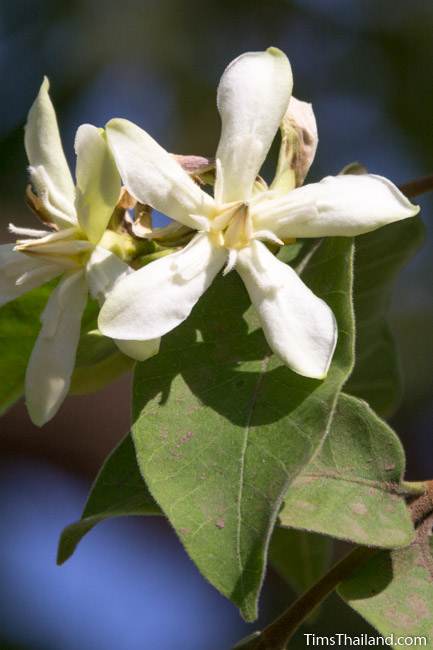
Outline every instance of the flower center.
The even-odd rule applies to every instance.
[[[253,225],[248,204],[240,202],[223,208],[211,221],[211,236],[215,244],[220,247],[224,247],[228,249],[239,250],[249,245],[253,234]]]

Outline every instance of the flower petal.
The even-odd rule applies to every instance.
[[[147,340],[156,338],[170,331],[186,319],[199,298],[204,293],[226,261],[227,253],[225,249],[215,247],[206,234],[198,234],[183,250],[159,259],[131,274],[116,285],[104,304],[99,315],[99,327],[102,333],[116,339]]]
[[[264,52],[252,52],[243,54],[230,63],[223,74],[218,88],[217,103],[222,122],[222,132],[216,156],[221,162],[223,181],[219,183],[223,189],[222,201],[249,200],[252,190],[253,184],[269,150],[289,103],[293,82],[290,64],[284,53],[273,47]]]
[[[64,153],[59,132],[55,111],[49,95],[49,80],[45,77],[38,94],[29,112],[25,130],[25,147],[31,168],[43,168],[49,180],[49,202],[64,214],[65,219],[70,222],[74,222],[74,206],[75,192],[74,185]]]
[[[71,377],[75,363],[76,352],[80,335],[81,320],[87,299],[87,286],[85,280],[84,273],[80,271],[64,278],[52,293],[41,317],[42,327],[32,352],[26,372],[25,389],[27,408],[31,419],[36,426],[41,426],[53,417],[61,405],[68,391]]]
[[[154,339],[137,341],[131,340],[126,340],[114,339],[114,341],[122,353],[129,357],[138,361],[144,361],[156,355],[159,351],[161,338],[159,337]]]
[[[89,124],[83,124],[77,131],[75,142],[75,149],[77,157],[76,168],[77,187],[76,208],[79,224],[92,243],[97,243],[103,235],[120,196],[121,187],[120,176],[110,150],[103,130]]]
[[[106,126],[107,138],[115,159],[124,184],[132,196],[142,203],[150,205],[157,210],[187,226],[196,229],[201,227],[191,214],[206,215],[212,205],[213,201],[190,177],[177,161],[143,130],[128,120],[120,119],[113,119]]]
[[[239,253],[236,268],[244,282],[250,297],[259,315],[265,336],[271,348],[284,363],[297,373],[307,377],[321,379],[326,376],[336,344],[337,336],[337,327],[332,311],[325,302],[313,294],[291,267],[278,260],[261,242],[253,241],[250,247],[242,249]]]
[[[127,264],[114,254],[98,245],[90,258],[86,268],[88,286],[92,297],[96,298],[102,306],[107,296],[113,289],[116,283],[129,274],[134,272]],[[113,339],[120,350],[128,356],[138,361],[142,361],[158,353],[160,344],[160,337],[148,341],[124,340]]]
[[[14,300],[27,292],[40,286],[54,278],[63,272],[62,266],[45,262],[40,260],[15,251],[13,243],[12,244],[0,245],[0,306]]]
[[[90,292],[93,298],[97,299],[102,306],[107,294],[112,291],[116,282],[133,270],[122,260],[118,256],[101,246],[97,246],[91,256],[86,267],[87,280]]]
[[[260,202],[253,209],[253,216],[257,229],[272,229],[280,238],[295,237],[348,236],[360,235],[396,221],[417,215],[419,207],[412,204],[391,181],[383,177],[370,174],[363,175],[343,175],[335,177],[330,176],[325,178],[320,182],[303,186],[278,199]]]
[[[35,167],[30,166],[28,169],[31,183],[30,193],[33,197],[32,202],[37,201],[40,205],[40,211],[36,210],[44,223],[55,224],[59,229],[68,228],[77,223],[74,204],[66,204],[62,195],[55,187],[43,165]]]

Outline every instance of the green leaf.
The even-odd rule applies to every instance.
[[[329,537],[301,530],[282,528],[277,526],[274,530],[269,549],[269,560],[273,567],[280,575],[297,593],[301,593],[310,587],[325,573],[330,564],[332,548],[332,542]]]
[[[139,471],[132,440],[129,433],[111,453],[103,465],[93,485],[87,502],[80,520],[68,526],[62,533],[59,543],[57,561],[59,565],[65,562],[74,552],[79,542],[97,523],[113,517],[131,515],[157,515],[162,513],[149,493]]]
[[[279,515],[280,523],[286,526],[314,531],[362,544],[388,548],[393,548],[410,544],[414,537],[414,530],[404,499],[401,483],[405,467],[404,451],[398,438],[389,426],[373,413],[367,404],[353,397],[340,394],[330,431],[319,454],[296,478],[285,499],[283,508]]]
[[[97,321],[99,310],[99,305],[96,300],[89,299],[82,319],[81,334],[77,352],[75,368],[71,380],[70,393],[78,395],[91,393],[100,390],[126,372],[132,370],[135,362],[120,351],[112,339],[103,336],[97,328]]]
[[[245,619],[254,620],[257,612],[257,600],[263,579],[270,536],[283,498],[289,485],[308,462],[326,434],[338,394],[352,366],[353,340],[353,320],[351,302],[352,240],[344,238],[327,239],[313,252],[303,274],[305,282],[332,307],[339,326],[339,341],[327,379],[322,382],[297,376],[271,355],[241,282],[235,273],[218,279],[202,298],[187,321],[163,339],[159,356],[137,365],[134,387],[134,423],[132,432],[141,472],[153,496],[167,515],[189,554],[207,579],[222,593],[238,605]]]
[[[398,636],[425,636],[427,640],[425,647],[431,646],[433,635],[433,542],[430,537],[423,543],[416,543],[407,548],[392,552],[382,551],[376,554],[358,569],[351,577],[340,584],[337,591],[342,598],[385,637],[394,635],[394,648],[402,648],[396,642]]]
[[[41,326],[40,316],[56,282],[51,282],[29,292],[23,296],[3,306],[0,310],[0,375],[2,379],[0,386],[0,417],[23,395],[26,367]],[[99,308],[96,301],[89,300],[82,321],[82,333],[77,353],[77,360],[72,379],[70,392],[74,394],[83,394],[99,390],[122,374],[132,369],[134,361],[120,352],[112,340],[104,337],[95,329]]]
[[[0,310],[0,374],[1,378],[0,389],[0,416],[23,395],[24,380],[27,363],[40,328],[39,316],[43,309],[52,289],[53,284],[47,284],[26,294],[18,299],[3,306]]]
[[[70,394],[87,394],[99,390],[133,368],[135,361],[121,352],[112,340],[104,336],[95,328],[87,332],[82,333],[77,352],[76,366],[73,373],[70,389]]]
[[[356,362],[354,370],[346,386],[346,391],[367,401],[378,414],[384,417],[390,416],[396,409],[401,399],[402,387],[397,351],[387,319],[388,308],[393,284],[398,273],[420,246],[424,237],[424,228],[420,219],[416,217],[392,224],[356,238],[355,243],[354,282],[354,304],[357,328],[356,347]]]

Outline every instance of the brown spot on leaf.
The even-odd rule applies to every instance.
[[[186,536],[190,533],[190,529],[188,528],[179,528],[179,532],[182,536]]]
[[[316,509],[314,504],[310,502],[306,501],[299,500],[297,503],[298,507],[303,509],[304,510],[308,510],[313,511]]]
[[[416,594],[411,594],[407,599],[408,606],[416,613],[417,619],[429,617],[429,610],[425,600]]]
[[[176,445],[176,447],[180,447],[180,446],[185,444],[186,443],[193,437],[193,432],[191,431],[189,431],[181,437]]]
[[[360,515],[365,515],[368,513],[368,509],[364,503],[360,502],[356,502],[352,504],[351,508],[354,513]]]
[[[413,621],[412,617],[406,614],[399,610],[392,608],[393,609],[388,609],[385,613],[386,618],[392,623],[399,629],[411,631],[409,630],[413,629]]]

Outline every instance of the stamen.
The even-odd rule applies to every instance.
[[[210,222],[210,226],[211,230],[217,231],[221,231],[225,229],[229,224],[235,216],[238,210],[244,205],[243,202],[238,201],[226,204],[223,210],[219,212],[217,216],[213,218]]]
[[[233,215],[225,234],[225,246],[229,249],[241,249],[248,245],[252,236],[252,224],[248,205],[243,203],[237,209]]]
[[[15,235],[37,238],[45,237],[51,233],[45,230],[34,229],[22,227],[18,227],[11,223],[9,223],[8,228],[9,232]]]

